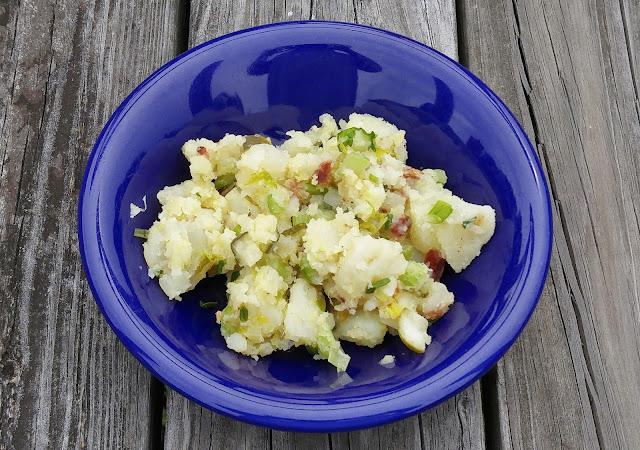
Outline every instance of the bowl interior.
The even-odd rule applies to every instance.
[[[117,110],[98,141],[87,170],[80,209],[81,250],[96,299],[111,325],[131,351],[148,367],[172,387],[204,405],[237,418],[278,428],[315,430],[356,428],[400,418],[443,400],[475,380],[495,362],[517,336],[535,306],[547,270],[550,236],[549,202],[544,179],[524,132],[495,95],[451,60],[415,42],[381,31],[352,25],[329,23],[293,23],[253,29],[205,44],[178,58],[148,79]],[[422,356],[409,351],[397,337],[387,336],[383,344],[373,349],[343,344],[352,358],[347,374],[338,374],[325,362],[314,361],[304,349],[278,353],[255,361],[227,350],[214,319],[215,310],[200,309],[199,300],[225,302],[224,279],[206,280],[180,302],[168,301],[155,280],[149,280],[140,240],[133,237],[133,228],[148,228],[160,212],[156,194],[164,186],[179,183],[189,177],[188,166],[179,149],[187,139],[202,137],[218,140],[226,133],[267,135],[281,143],[287,130],[307,130],[325,111],[344,119],[353,111],[380,116],[406,131],[410,165],[421,168],[443,168],[449,176],[447,187],[468,201],[492,205],[497,215],[495,235],[470,267],[461,273],[446,272],[442,280],[457,297],[450,311],[429,329],[434,341]],[[129,216],[130,202],[141,206],[145,195],[148,208],[132,220]],[[377,363],[387,353],[396,356],[395,367],[383,367]]]

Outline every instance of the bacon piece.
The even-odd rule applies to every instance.
[[[435,320],[440,318],[446,312],[447,308],[441,308],[443,309],[439,309],[432,311],[427,312],[424,316],[427,320]]]
[[[446,260],[442,256],[438,250],[432,249],[426,253],[424,262],[432,271],[431,277],[436,281],[439,281],[442,275],[444,268]]]
[[[293,194],[299,200],[301,200],[303,196],[301,192],[300,191],[299,184],[300,184],[297,180],[293,179],[288,179],[284,184]]]
[[[411,218],[407,216],[402,216],[393,222],[391,226],[390,225],[390,230],[396,237],[400,239],[404,237],[408,231],[411,225]]]
[[[403,176],[408,179],[420,179],[423,173],[419,170],[408,166],[405,166],[403,172]]]
[[[200,155],[202,155],[206,157],[207,158],[209,158],[209,155],[205,147],[201,146],[199,148],[198,146],[197,153]]]
[[[331,173],[332,161],[328,160],[330,161],[325,161],[321,163],[319,167],[314,173],[316,177],[318,184],[325,184],[329,182],[331,178]]]

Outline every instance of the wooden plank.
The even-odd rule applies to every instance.
[[[465,47],[460,49],[467,65],[495,89],[523,122],[546,167],[554,204],[555,239],[550,274],[544,293],[528,327],[498,367],[495,380],[498,409],[495,444],[505,448],[640,448],[640,432],[635,419],[640,413],[640,385],[635,374],[640,373],[640,307],[638,287],[640,241],[638,226],[640,157],[637,150],[640,134],[637,55],[640,11],[637,2],[595,2],[584,4],[555,1],[508,1],[472,0],[463,2],[460,9]]]
[[[85,163],[101,127],[124,96],[149,73],[176,54],[177,9],[175,0],[147,2],[142,9],[127,1],[52,1],[24,0],[0,4],[0,264],[2,268],[0,287],[0,448],[146,448],[150,446],[150,375],[120,344],[101,316],[87,286],[81,266],[76,235],[77,200]]]
[[[404,0],[391,6],[383,0],[355,1],[339,0],[296,2],[224,1],[214,2],[191,0],[189,45],[193,46],[218,36],[244,28],[278,21],[307,19],[349,21],[387,29],[424,42],[456,59],[457,53],[456,24],[454,2],[450,0],[423,3]],[[383,446],[387,448],[461,448],[484,448],[484,437],[480,385],[476,383],[466,391],[435,408],[422,414],[391,425],[349,433],[340,433],[329,436],[271,431],[271,447],[276,448],[363,448]],[[265,438],[265,429],[239,423],[210,412],[174,393],[170,393],[167,408],[167,427],[165,437],[165,448],[215,448],[223,440],[234,448],[246,448],[259,445]]]

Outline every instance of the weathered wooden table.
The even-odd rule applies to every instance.
[[[352,0],[138,0],[0,0],[0,448],[225,448],[386,448],[640,448],[640,301],[638,291],[640,272],[640,62],[640,5],[638,0]],[[165,400],[163,386],[129,354],[104,321],[87,286],[80,261],[76,231],[77,199],[85,164],[100,129],[125,95],[160,65],[194,45],[235,30],[273,21],[320,19],[356,22],[395,31],[430,45],[457,60],[477,74],[501,96],[523,124],[544,165],[554,201],[555,241],[547,284],[538,307],[525,331],[506,355],[482,380],[438,407],[395,424],[357,432],[320,435],[281,432],[243,424],[205,410],[172,391]]]

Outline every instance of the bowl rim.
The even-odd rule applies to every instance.
[[[553,236],[553,224],[550,194],[541,164],[531,143],[519,122],[500,98],[476,76],[453,59],[427,45],[405,36],[393,32],[359,24],[331,21],[304,20],[272,23],[236,31],[205,42],[175,57],[155,71],[134,89],[119,105],[101,131],[88,159],[81,186],[78,207],[78,238],[81,257],[86,277],[94,298],[108,324],[128,350],[158,379],[191,400],[215,412],[255,425],[288,431],[327,432],[347,431],[382,425],[409,417],[439,404],[465,389],[490,370],[511,346],[527,324],[541,296],[549,269]],[[127,314],[113,315],[108,301],[104,297],[118,293],[113,289],[97,285],[97,274],[106,269],[90,267],[86,249],[88,240],[95,247],[100,248],[100,239],[89,234],[85,239],[83,228],[85,220],[96,217],[95,211],[85,211],[85,199],[90,175],[97,170],[96,155],[106,148],[109,134],[133,100],[137,99],[150,83],[193,54],[222,41],[254,33],[259,30],[295,28],[301,26],[326,26],[343,30],[368,31],[420,48],[427,53],[431,53],[480,88],[493,104],[502,114],[519,141],[536,179],[542,199],[546,206],[546,217],[538,218],[532,226],[540,237],[535,243],[542,248],[544,263],[523,285],[528,288],[527,303],[518,302],[501,322],[492,325],[493,333],[488,332],[483,339],[494,342],[491,351],[473,354],[450,371],[452,372],[470,364],[474,370],[463,373],[455,383],[449,383],[440,398],[421,400],[419,395],[414,395],[421,386],[413,384],[382,396],[383,400],[396,407],[378,414],[370,412],[372,407],[379,408],[380,402],[344,407],[349,409],[352,414],[349,419],[336,420],[327,415],[323,419],[303,420],[295,417],[297,410],[311,408],[320,416],[322,410],[316,405],[300,405],[294,401],[290,403],[266,402],[261,407],[267,409],[267,414],[250,410],[256,404],[252,395],[218,388],[216,402],[198,397],[195,389],[180,379],[186,375],[191,383],[205,381],[174,361],[172,367],[162,367],[156,362],[166,354],[142,327],[137,326],[135,319]],[[228,400],[232,403],[232,407],[225,406]]]

